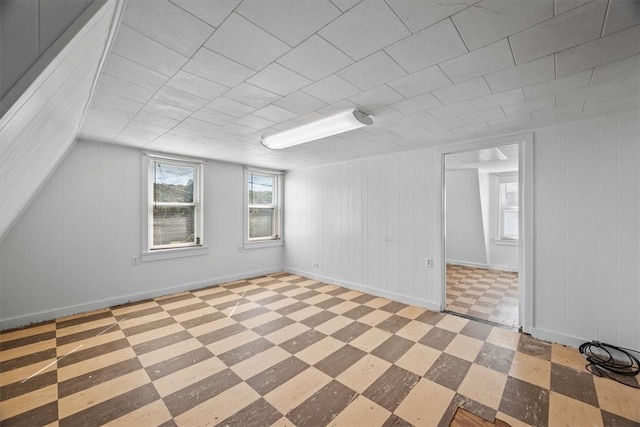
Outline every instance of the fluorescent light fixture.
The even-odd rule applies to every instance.
[[[356,129],[373,123],[373,119],[369,116],[356,109],[353,109],[310,123],[278,133],[262,137],[262,144],[267,147],[273,149],[281,149],[308,142]]]

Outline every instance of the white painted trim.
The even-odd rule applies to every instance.
[[[515,268],[511,266],[492,264],[486,264],[469,262],[465,261],[453,260],[447,259],[446,262],[448,264],[478,268],[505,271],[514,272],[518,272],[518,268]]]
[[[284,267],[283,271],[308,278],[321,281],[325,283],[338,285],[350,289],[364,292],[373,295],[412,305],[422,307],[434,311],[441,311],[439,305],[435,302],[386,291],[351,282],[328,277],[310,272],[287,267]]]
[[[590,339],[583,338],[570,335],[562,334],[556,332],[541,328],[534,327],[531,331],[531,335],[535,338],[545,341],[551,342],[574,347],[578,347],[583,343],[591,341]]]
[[[33,323],[51,320],[59,317],[81,313],[115,306],[127,303],[145,300],[145,299],[154,298],[186,291],[191,291],[211,287],[225,283],[279,272],[281,269],[271,269],[267,270],[259,270],[233,275],[215,278],[196,282],[186,283],[156,290],[130,294],[116,297],[103,299],[81,304],[64,307],[53,310],[39,312],[0,320],[0,330],[24,326]]]
[[[533,289],[534,283],[533,271],[534,259],[534,225],[533,188],[534,184],[533,159],[533,133],[526,133],[436,147],[436,194],[439,190],[440,195],[436,197],[436,234],[440,236],[440,242],[436,246],[435,267],[436,265],[436,296],[443,310],[446,306],[446,285],[445,216],[445,155],[448,154],[493,147],[515,143],[519,143],[519,177],[521,201],[520,218],[519,261],[519,322],[524,332],[530,333],[533,327],[533,319],[534,297]]]

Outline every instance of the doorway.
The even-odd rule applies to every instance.
[[[445,309],[450,312],[516,329],[520,328],[519,311],[519,288],[518,271],[520,263],[519,256],[519,148],[517,143],[450,153],[444,155],[445,229]]]

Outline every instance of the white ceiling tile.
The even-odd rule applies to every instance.
[[[215,111],[221,112],[235,117],[241,117],[255,111],[255,108],[232,99],[227,98],[223,96],[216,99],[207,104],[206,108],[211,109]]]
[[[178,71],[166,84],[166,86],[203,98],[211,100],[219,96],[229,89],[225,86],[221,85],[187,72],[183,71]]]
[[[640,89],[639,85],[640,81],[640,74],[637,73],[632,75],[625,77],[624,81],[619,91],[623,96],[630,95],[628,96],[634,95],[640,97]]]
[[[310,80],[276,63],[273,63],[268,66],[247,80],[246,82],[274,93],[284,96],[301,88],[310,84]]]
[[[515,65],[509,43],[506,38],[497,42],[462,55],[447,61],[439,65],[444,72],[454,83],[458,83]]]
[[[249,135],[257,131],[256,130],[248,127],[239,125],[234,123],[232,123],[220,128],[220,131],[234,135],[239,136],[244,136]]]
[[[453,128],[450,130],[456,135],[462,137],[480,136],[481,132],[490,131],[491,129],[486,122],[471,124]]]
[[[594,0],[555,0],[555,15],[559,15],[568,11],[575,8],[590,2]]]
[[[234,122],[237,118],[231,115],[227,114],[223,112],[212,110],[208,108],[202,108],[189,117],[195,119],[216,125],[221,126]]]
[[[331,75],[323,79],[304,88],[303,91],[327,103],[333,103],[345,98],[353,96],[361,92],[361,90],[336,75]]]
[[[102,74],[99,79],[95,89],[138,102],[145,103],[154,95],[154,91],[150,89],[130,83],[120,79],[111,76],[107,74]]]
[[[363,0],[332,0],[332,3],[336,5],[342,12],[345,12],[353,7],[357,4],[361,2]]]
[[[385,49],[386,52],[406,70],[409,72],[414,72],[431,66],[467,52],[467,50],[451,20],[447,19],[402,40]]]
[[[479,111],[495,107],[507,105],[525,101],[526,100],[522,90],[523,89],[518,88],[481,97],[470,100],[469,102],[475,109]]]
[[[152,8],[147,0],[128,0],[122,22],[139,32],[186,57],[191,57],[213,32],[214,28],[177,6],[166,0],[154,0]]]
[[[136,115],[135,120],[139,122],[147,123],[168,129],[169,129],[177,125],[180,121],[168,117],[159,115],[148,111],[141,111]]]
[[[451,82],[438,66],[433,66],[389,82],[388,85],[401,94],[406,97],[410,97],[451,85]]]
[[[624,29],[640,24],[640,2],[637,0],[615,0],[610,2],[609,10],[607,14],[607,18],[604,29],[603,35],[609,35]]]
[[[277,62],[303,76],[313,80],[318,80],[347,66],[353,62],[348,56],[317,35],[314,35],[280,58]]]
[[[194,118],[195,117],[189,117],[180,123],[176,128],[171,131],[171,135],[184,136],[189,134],[189,139],[193,140],[196,136],[201,135],[210,135],[216,132],[220,129],[220,126],[209,122]],[[192,134],[196,133],[197,135]]]
[[[368,110],[368,114],[373,118],[374,122],[374,126],[378,125],[386,121],[400,119],[404,119],[411,116],[405,116],[401,113],[387,106],[384,106],[379,108],[371,110]],[[427,113],[419,112],[421,113],[415,113],[418,115]]]
[[[290,50],[288,45],[236,13],[233,13],[215,32],[203,46],[256,71],[260,70]]]
[[[600,37],[601,32],[607,10],[607,2],[601,1],[595,1],[561,15],[509,37],[511,45],[517,63],[524,63],[577,45]]]
[[[225,97],[244,103],[255,108],[261,108],[281,98],[280,96],[272,92],[247,83],[242,83],[225,94]]]
[[[404,22],[407,27],[414,33],[434,24],[475,3],[478,0],[468,0],[464,1],[456,0],[445,1],[433,0],[388,0],[389,5],[393,8],[396,13]]]
[[[555,64],[553,54],[530,62],[518,65],[514,67],[492,73],[486,76],[486,80],[494,93],[500,92],[515,88],[534,84],[553,79],[555,76]]]
[[[144,106],[142,111],[148,111],[152,113],[164,116],[178,120],[183,120],[187,117],[192,114],[192,111],[186,110],[182,108],[169,104],[152,99]]]
[[[634,56],[640,54],[640,26],[636,26],[629,29],[562,51],[557,54],[557,71],[558,77],[564,76],[595,67]]]
[[[554,0],[484,0],[454,15],[453,19],[467,46],[472,50],[482,47],[553,17],[554,13]]]
[[[296,117],[297,115],[289,111],[279,107],[275,105],[269,105],[251,113],[255,116],[259,117],[276,122],[281,122],[289,120]]]
[[[168,77],[130,60],[111,52],[108,56],[102,71],[120,79],[154,90],[158,90],[167,81]]]
[[[467,101],[458,102],[446,105],[429,110],[428,113],[439,120],[442,120],[462,115],[471,113],[476,111],[472,105]]]
[[[328,0],[316,0],[309,2],[285,0],[266,1],[260,0],[249,0],[243,2],[235,11],[291,46],[295,46],[339,16],[342,12]]]
[[[325,103],[306,93],[301,91],[296,91],[282,98],[274,103],[274,105],[285,109],[298,115],[303,115],[316,110],[326,105]]]
[[[591,79],[591,83],[594,84],[609,80],[613,80],[617,78],[637,73],[640,69],[640,55],[637,55],[623,60],[610,63],[597,67],[593,70],[593,74]]]
[[[120,110],[113,109],[108,107],[97,104],[92,104],[89,108],[87,114],[93,117],[91,119],[99,118],[99,120],[110,120],[119,124],[123,124],[125,125],[134,118],[136,113],[133,113]]]
[[[436,120],[434,117],[425,111],[420,111],[415,113],[407,115],[402,115],[400,114],[394,118],[393,117],[393,122],[398,124],[398,125],[406,127],[418,125],[424,125],[435,122]],[[397,110],[389,109],[397,112],[398,114]]]
[[[275,125],[275,122],[265,119],[266,118],[257,117],[253,115],[247,115],[233,122],[238,125],[254,129],[255,130],[260,130],[271,127],[271,126]]]
[[[166,86],[157,92],[153,97],[154,100],[172,105],[191,111],[195,111],[201,108],[209,102],[209,100]]]
[[[535,111],[531,112],[531,115],[533,122],[550,123],[561,121],[565,119],[574,119],[579,117],[582,113],[584,102],[581,102],[576,104],[571,104],[560,108],[552,109],[546,109],[542,111]]]
[[[139,121],[135,119],[129,123],[123,132],[127,130],[132,129],[143,131],[153,135],[154,138],[159,136],[165,133],[169,128],[169,127],[155,125],[147,122]]]
[[[370,56],[359,61],[336,73],[345,80],[362,90],[369,90],[382,84],[396,79],[402,76],[406,75],[405,71],[383,51],[379,51]]]
[[[242,82],[255,73],[254,71],[236,62],[230,60],[206,48],[200,48],[190,61],[184,66],[183,70],[207,79],[225,86],[232,87]]]
[[[555,95],[550,95],[542,97],[520,103],[513,104],[506,106],[502,107],[503,111],[509,116],[516,116],[529,113],[533,111],[538,111],[548,109],[555,109],[556,106],[555,101]]]
[[[576,89],[560,93],[556,95],[556,104],[558,108],[567,106],[568,105],[580,103],[587,100],[614,95],[618,93],[623,83],[623,77],[618,79],[605,82],[590,86]]]
[[[472,124],[476,123],[485,122],[492,120],[503,118],[506,116],[501,108],[494,108],[488,110],[472,113],[460,116],[460,119],[466,124]]]
[[[171,0],[171,2],[214,27],[219,26],[222,22],[236,7],[242,0],[217,0],[214,2],[210,0]]]
[[[578,73],[534,85],[527,86],[523,88],[525,95],[527,99],[532,99],[548,95],[588,86],[590,82],[592,73],[590,70]]]
[[[93,103],[128,113],[135,114],[144,106],[144,103],[130,100],[122,97],[98,90],[96,90],[91,98]]]
[[[120,24],[119,28],[111,49],[115,53],[128,59],[167,76],[172,76],[187,62],[188,58],[160,44],[123,24]]]
[[[340,49],[355,60],[361,59],[411,34],[389,6],[383,0],[365,0],[348,11],[319,31],[319,35]]]
[[[110,142],[121,132],[122,128],[102,124],[90,123],[85,120],[79,133],[78,140],[87,140],[97,142]]]
[[[422,111],[437,107],[442,105],[440,101],[434,97],[431,93],[424,93],[426,94],[419,95],[415,97],[397,102],[390,105],[394,109],[404,114],[411,114]]]
[[[386,85],[383,85],[378,87],[351,97],[348,99],[361,108],[363,112],[374,110],[382,107],[400,101],[405,98]]]
[[[483,77],[480,77],[475,79],[433,91],[432,93],[444,104],[452,103],[488,95],[492,92]]]

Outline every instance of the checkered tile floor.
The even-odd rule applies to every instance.
[[[588,374],[576,349],[542,342],[509,330],[447,314],[434,312],[285,273],[272,275],[70,317],[0,334],[0,425],[26,425],[86,426],[104,424],[182,426],[215,425],[255,426],[388,425],[448,425],[458,406],[489,420],[497,418],[513,425],[633,425],[640,422],[640,391]]]
[[[517,329],[520,325],[518,323],[518,273],[469,267],[451,264],[447,264],[446,274],[447,278],[447,310],[479,319],[493,322]]]

